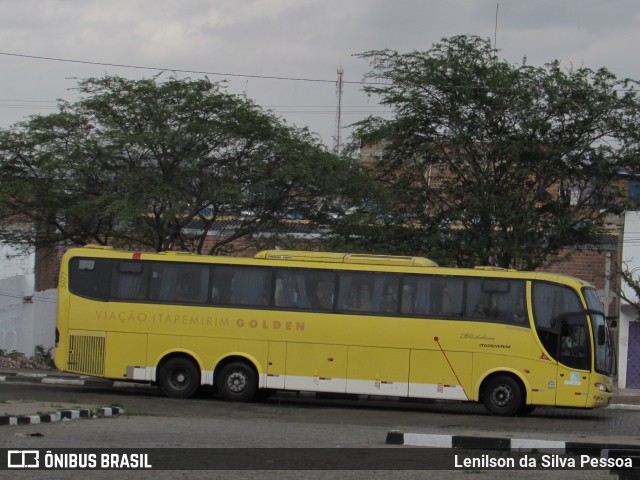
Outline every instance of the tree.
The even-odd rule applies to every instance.
[[[6,241],[42,246],[65,242],[75,244],[95,243],[155,250],[182,249],[211,254],[230,250],[232,241],[269,229],[276,229],[288,212],[293,210],[309,216],[318,211],[326,199],[341,193],[359,173],[356,166],[331,154],[306,130],[291,127],[245,98],[226,93],[221,86],[208,80],[153,79],[133,80],[109,76],[80,81],[77,86],[82,98],[75,103],[62,103],[57,114],[33,117],[0,132],[0,214],[5,220],[0,236]],[[207,242],[209,230],[220,217],[236,219],[235,231],[213,243]],[[31,228],[7,228],[8,220],[23,220]]]
[[[390,120],[371,117],[357,124],[354,145],[378,143],[384,153],[370,168],[387,192],[368,215],[386,220],[358,222],[370,229],[376,223],[381,241],[401,237],[400,248],[403,253],[423,253],[448,263],[464,266],[480,264],[535,269],[566,246],[583,244],[601,231],[605,216],[623,211],[625,199],[618,177],[622,169],[638,166],[639,103],[633,80],[619,80],[607,69],[572,68],[565,71],[557,61],[538,67],[500,60],[490,42],[477,37],[457,36],[434,45],[429,51],[404,53],[388,50],[366,52],[359,55],[373,66],[368,78],[376,81],[363,87],[371,95],[377,95],[394,114]],[[379,237],[375,232],[369,232],[369,239]]]
[[[633,308],[638,318],[640,318],[640,268],[633,268],[624,262],[621,266],[616,267],[616,273],[620,279],[620,284],[615,286],[614,285],[615,292],[621,299]]]

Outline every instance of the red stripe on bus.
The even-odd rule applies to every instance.
[[[467,395],[463,385],[458,376],[447,356],[439,341],[439,337],[435,336],[434,340],[437,344],[440,350],[448,364],[451,370],[463,391],[463,392],[468,401],[469,397],[468,395]]]

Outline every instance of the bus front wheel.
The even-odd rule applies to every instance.
[[[512,416],[517,414],[522,407],[523,401],[523,395],[522,388],[519,383],[513,377],[505,375],[499,375],[490,379],[483,389],[482,400],[486,409],[492,414],[504,416]]]
[[[191,361],[185,358],[177,358],[169,359],[161,368],[158,381],[161,389],[167,396],[175,398],[187,398],[193,395],[199,387],[200,381],[200,375],[197,366]]]
[[[246,402],[252,399],[256,395],[258,388],[258,378],[254,369],[245,363],[241,362],[233,362],[222,367],[219,372],[216,381],[216,385],[218,390],[225,400],[240,402]]]

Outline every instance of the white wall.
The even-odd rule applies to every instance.
[[[640,211],[629,211],[625,213],[624,234],[622,248],[622,256],[623,266],[632,271],[636,269],[640,269]],[[628,303],[621,299],[621,303],[619,319],[618,354],[618,385],[621,389],[626,387],[629,328],[631,322],[638,321],[637,313]],[[622,288],[625,295],[632,299],[636,296],[631,289],[623,283]]]
[[[34,274],[35,262],[35,254],[32,252],[24,253],[14,248],[12,245],[0,244],[0,279],[2,279],[16,276],[29,275]]]
[[[33,356],[36,345],[42,345],[47,349],[54,346],[55,338],[57,289],[34,293],[34,274],[29,274],[0,279],[0,350],[21,352],[28,356]]]

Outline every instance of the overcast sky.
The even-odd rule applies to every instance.
[[[226,80],[231,93],[246,93],[252,100],[293,124],[314,131],[331,147],[336,129],[336,70],[342,66],[346,83],[360,81],[370,66],[353,55],[367,50],[389,48],[401,51],[426,50],[443,38],[466,33],[494,39],[497,5],[497,46],[503,58],[516,63],[526,56],[530,65],[541,65],[556,58],[567,66],[607,67],[620,77],[640,78],[637,47],[640,39],[640,0],[214,0],[0,0],[0,127],[5,128],[31,115],[56,112],[56,99],[74,100],[75,79],[109,74],[137,78],[154,76],[159,71],[111,66],[126,65],[174,70],[179,77],[200,77],[196,72],[209,72],[210,80]],[[343,126],[380,110],[375,101],[363,95],[358,84],[345,83],[343,94]],[[32,58],[41,57],[100,63],[95,65]],[[276,80],[256,77],[284,77],[324,81]]]

